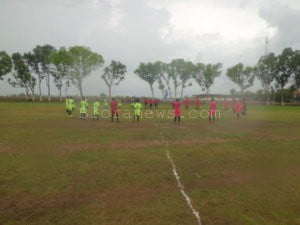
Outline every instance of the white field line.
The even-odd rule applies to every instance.
[[[179,176],[177,171],[176,166],[171,156],[170,155],[169,149],[169,145],[168,141],[166,141],[162,132],[160,133],[162,141],[165,143],[166,147],[166,154],[167,158],[171,164],[173,173],[177,181],[178,187],[179,188],[181,193],[185,199],[187,204],[191,210],[193,214],[196,218],[198,225],[202,225],[201,220],[199,212],[194,209],[191,199],[187,194],[184,189],[184,187],[180,180],[180,176]]]

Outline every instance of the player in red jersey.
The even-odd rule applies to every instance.
[[[232,110],[235,115],[236,112],[236,103],[237,103],[235,99],[233,97],[232,102]]]
[[[172,104],[174,111],[174,123],[180,123],[181,119],[181,101],[180,103],[179,99],[175,99],[177,100],[172,103]]]
[[[188,110],[190,103],[190,99],[188,98],[186,98],[184,102],[186,110],[187,108]]]
[[[238,100],[235,105],[235,110],[237,118],[239,119],[240,115],[243,111],[243,104],[241,100]]]
[[[113,97],[111,103],[110,101],[111,113],[111,122],[114,122],[114,117],[118,118],[117,119],[117,122],[119,122],[118,107],[118,103]]]
[[[148,99],[146,98],[144,98],[144,107],[147,108],[148,103]]]
[[[149,106],[151,110],[154,103],[154,99],[149,99]]]
[[[223,104],[224,110],[228,111],[229,107],[229,103],[227,99],[225,97]]]
[[[213,122],[213,123],[215,122],[216,112],[217,104],[215,100],[213,99],[215,98],[211,98],[211,100],[209,104],[209,123]]]
[[[195,101],[196,110],[197,109],[201,108],[200,107],[201,102],[200,101],[199,97],[197,97]]]

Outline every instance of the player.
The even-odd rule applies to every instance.
[[[104,101],[104,108],[107,109],[108,109],[108,102],[106,98]]]
[[[144,107],[147,108],[148,103],[148,99],[146,98],[144,98]]]
[[[119,122],[118,107],[118,103],[113,97],[111,103],[110,101],[111,113],[111,122],[114,122],[114,117],[116,117],[117,121],[118,122]]]
[[[69,101],[69,97],[66,97],[65,101],[66,113],[67,114],[69,114],[68,107]]]
[[[186,98],[184,102],[186,110],[187,108],[188,110],[190,103],[190,99],[188,98]]]
[[[135,118],[137,123],[138,123],[141,115],[142,104],[140,102],[139,98],[137,98],[133,106],[134,110],[134,121],[135,123]]]
[[[181,103],[177,97],[176,102],[175,100],[172,104],[174,111],[174,123],[177,124],[175,123],[180,123],[181,119]]]
[[[152,111],[152,107],[154,103],[154,99],[150,99],[149,102],[149,106]]]
[[[235,105],[235,109],[236,115],[239,120],[240,117],[241,112],[242,114],[243,108],[243,104],[241,100],[238,100]]]
[[[224,110],[228,111],[229,109],[229,103],[225,97],[223,104],[223,106]]]
[[[195,107],[196,109],[200,109],[200,105],[201,103],[199,97],[197,97],[195,101]]]
[[[99,111],[100,103],[97,99],[93,104],[93,119],[98,120],[99,120]]]
[[[246,101],[244,98],[242,104],[243,105],[242,112],[242,114],[246,116],[247,107],[246,109],[247,106],[246,105]]]
[[[237,103],[234,97],[232,100],[232,110],[235,115],[236,112],[236,103]]]
[[[216,122],[215,121],[216,113],[217,104],[215,100],[213,99],[215,98],[211,98],[211,100],[209,104],[209,123],[213,122],[212,123]]]
[[[158,109],[159,99],[155,98],[157,99],[154,99],[154,101],[155,109]]]
[[[84,99],[82,99],[80,103],[80,119],[85,119],[87,117],[88,103],[87,99],[82,100]]]

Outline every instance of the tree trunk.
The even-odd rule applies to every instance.
[[[68,80],[67,78],[65,85],[65,97],[69,96],[68,95]]]
[[[171,88],[169,83],[167,83],[167,85],[169,93],[169,97],[172,98],[172,93]]]
[[[111,88],[112,89],[110,85],[108,85],[108,90],[109,94],[108,92],[109,96],[109,100],[111,100],[111,90],[112,92]]]
[[[150,84],[151,91],[152,95],[152,98],[154,98],[154,95],[153,84]]]
[[[39,101],[42,102],[43,101],[41,87],[42,80],[39,75]]]
[[[48,73],[46,76],[46,83],[48,91],[48,100],[50,103],[51,99],[50,86],[50,76]]]
[[[175,91],[174,95],[176,99],[177,97],[177,87],[178,86],[174,85],[174,93]]]
[[[284,106],[285,105],[284,100],[283,91],[283,87],[281,87],[281,105]]]
[[[59,90],[59,99],[61,103],[62,100],[62,87],[60,87]]]
[[[82,84],[80,81],[78,84],[79,93],[80,91],[81,100],[83,100],[83,93],[82,88]]]
[[[59,99],[61,103],[62,100],[62,93],[63,81],[61,77],[60,81],[59,90]]]
[[[25,89],[26,101],[30,100],[29,99],[29,94],[28,87],[25,86]]]
[[[181,93],[181,100],[183,98],[183,94],[184,84],[182,84]]]

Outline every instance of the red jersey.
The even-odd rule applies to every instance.
[[[111,101],[110,106],[112,111],[116,112],[118,109],[118,102],[116,100],[112,100],[114,101]]]
[[[181,114],[181,102],[177,101],[175,101],[172,103],[174,110],[174,116],[180,116]]]
[[[216,113],[217,104],[216,101],[215,102],[214,100],[210,102],[209,105],[209,114],[211,115],[215,115]]]

